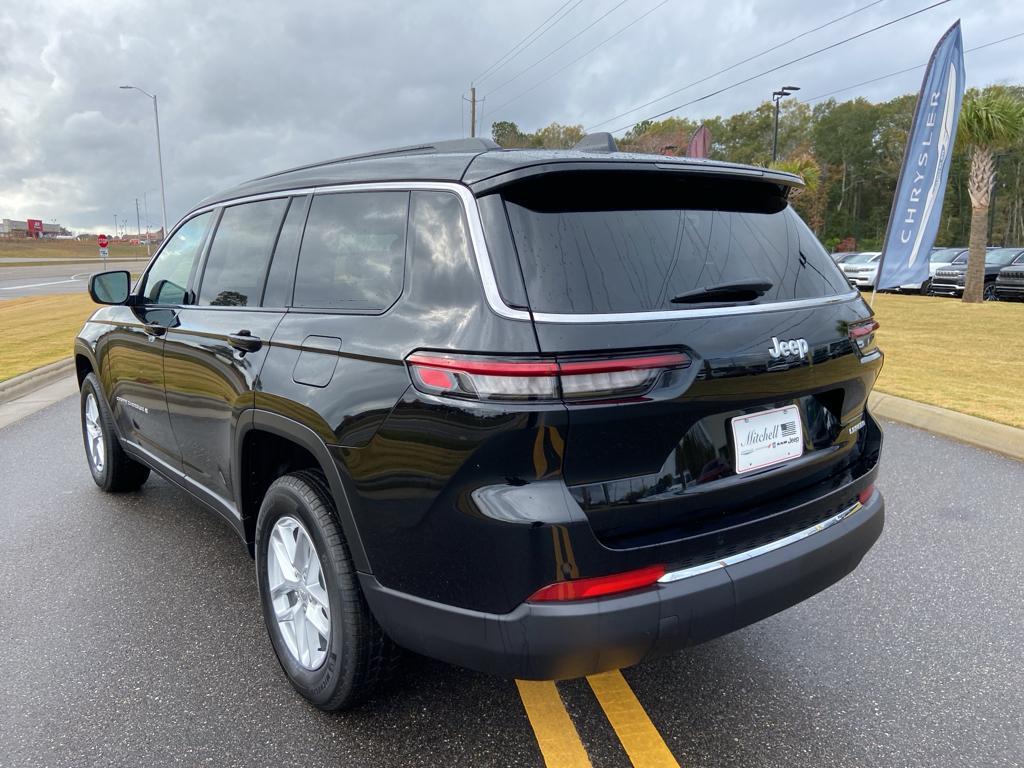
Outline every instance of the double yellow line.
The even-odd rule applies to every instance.
[[[605,714],[635,768],[679,768],[679,765],[628,684],[618,670],[587,677],[588,682]],[[591,763],[577,731],[564,705],[555,683],[550,681],[533,682],[516,680],[516,684],[547,768],[591,768]]]

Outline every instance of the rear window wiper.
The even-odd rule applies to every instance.
[[[685,292],[671,299],[671,303],[733,302],[751,301],[769,291],[774,285],[771,281],[760,279],[753,279],[719,284],[700,288]]]

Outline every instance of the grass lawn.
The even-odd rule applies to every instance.
[[[910,295],[878,294],[874,306],[880,325],[878,341],[887,358],[875,389],[880,391],[1014,426],[1024,428],[1024,407],[1020,396],[1024,379],[1024,302],[986,302],[979,304],[965,304],[958,299]]]
[[[82,293],[51,295],[13,299],[0,302],[0,381],[73,355],[74,338],[86,318],[98,308],[84,291]]]
[[[880,391],[1024,428],[1024,409],[1021,405],[1021,389],[1024,378],[1024,303],[995,302],[967,305],[957,299],[879,294],[874,307],[880,323],[879,342],[887,358],[876,387]],[[71,355],[74,335],[97,306],[83,293],[23,298],[0,302],[0,381]]]
[[[99,258],[98,248],[94,239],[87,241],[63,240],[36,240],[27,238],[11,239],[0,238],[0,257],[19,259],[17,263],[0,264],[6,266],[18,266],[36,263],[44,263],[49,259],[79,258],[85,260],[95,260]],[[119,242],[111,242],[109,246],[109,257],[132,257],[146,259],[146,245],[135,246]],[[151,244],[151,250],[155,251],[157,244]]]

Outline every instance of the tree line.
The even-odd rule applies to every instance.
[[[879,250],[882,244],[917,96],[909,94],[875,104],[863,98],[841,101],[830,98],[811,105],[791,99],[781,104],[777,166],[803,175],[809,185],[792,199],[794,206],[829,250]],[[988,242],[993,245],[1024,246],[1024,139],[1012,131],[992,148],[995,177],[988,207]],[[763,166],[770,165],[774,115],[774,104],[766,102],[749,111],[704,120],[712,135],[710,158]],[[954,152],[936,245],[968,246],[973,206],[970,189],[972,145],[959,139]],[[700,122],[672,116],[664,120],[639,122],[617,142],[621,150],[684,155],[690,139]],[[583,126],[553,123],[532,133],[523,131],[513,122],[505,121],[492,124],[492,138],[503,147],[569,148],[584,136]],[[1024,104],[1024,86],[997,86],[965,94],[965,104],[993,95]]]

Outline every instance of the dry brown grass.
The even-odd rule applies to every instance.
[[[74,338],[87,317],[98,308],[84,292],[80,294],[47,295],[0,301],[0,381],[73,355]]]
[[[1024,428],[1024,408],[1021,404],[1021,391],[1024,380],[1024,303],[996,302],[968,305],[956,299],[879,294],[874,307],[880,322],[879,343],[887,357],[876,388],[880,391]],[[74,336],[96,306],[84,293],[23,298],[0,302],[0,381],[71,355]]]
[[[26,238],[8,239],[0,238],[0,257],[19,259],[19,263],[45,262],[49,259],[57,258],[62,259],[71,258],[87,260],[99,259],[98,248],[94,239],[87,241],[63,240],[37,240]],[[109,246],[109,257],[129,257],[146,258],[146,246],[133,246],[126,243],[111,242]],[[12,266],[12,264],[4,264],[0,261],[0,266]],[[150,249],[155,251],[156,245],[152,244]]]
[[[992,302],[969,304],[950,298],[878,294],[874,306],[881,327],[877,339],[887,358],[876,386],[880,391],[1014,426],[1024,428],[1024,408],[1021,395],[1024,378],[1024,302]]]

